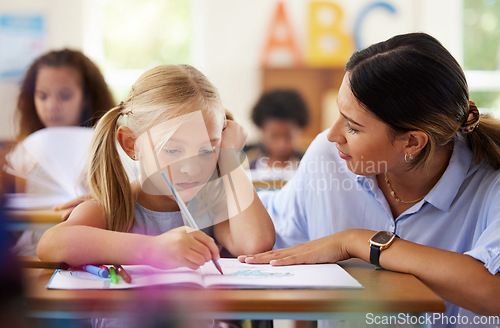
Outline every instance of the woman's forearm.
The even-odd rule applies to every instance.
[[[418,244],[401,239],[396,239],[390,247],[380,253],[380,265],[387,270],[413,274],[443,298],[452,303],[477,313],[488,315],[500,315],[500,274],[492,275],[485,267],[483,263],[467,255]],[[370,245],[368,241],[375,232],[367,230],[352,230],[346,244],[350,255],[369,262]]]

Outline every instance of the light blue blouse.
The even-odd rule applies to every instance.
[[[457,136],[450,162],[442,177],[425,198],[394,219],[389,206],[374,176],[362,176],[352,173],[347,167],[345,161],[339,157],[335,145],[327,140],[325,131],[316,137],[303,158],[296,175],[283,189],[277,192],[264,191],[258,194],[269,212],[275,225],[277,236],[275,248],[287,247],[329,235],[343,230],[357,228],[362,229],[394,231],[402,238],[413,242],[469,255],[481,261],[492,274],[499,272],[500,264],[500,171],[496,171],[485,163],[475,164],[472,153],[461,136]],[[471,327],[474,314],[447,302],[446,316],[466,315],[471,318],[467,327]],[[435,321],[434,327],[447,326]]]

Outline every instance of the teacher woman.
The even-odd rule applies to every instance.
[[[259,194],[274,222],[277,234],[276,249],[269,252],[239,257],[240,261],[278,265],[332,262],[357,257],[384,269],[413,274],[448,302],[445,316],[466,316],[470,328],[480,315],[500,315],[500,127],[500,122],[481,114],[469,97],[467,83],[461,67],[448,51],[433,37],[421,32],[396,36],[353,54],[346,66],[346,71],[338,96],[339,116],[330,129],[318,135],[307,151],[294,178],[279,192]],[[434,327],[447,326],[445,321],[432,323]],[[333,326],[334,322],[322,322],[320,326]]]

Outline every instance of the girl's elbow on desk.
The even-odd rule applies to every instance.
[[[254,238],[249,238],[241,248],[237,255],[257,254],[271,250],[273,248],[275,241],[275,234],[273,228],[272,234],[268,231],[260,233]],[[232,254],[235,255],[237,254]]]
[[[65,262],[71,265],[81,263],[76,263],[82,254],[82,247],[83,247],[90,242],[84,238],[81,240],[81,236],[88,235],[88,231],[83,231],[79,229],[75,229],[63,222],[45,231],[40,240],[37,247],[37,255],[40,260],[52,262]]]
[[[228,238],[224,238],[225,242],[222,243],[225,248],[234,256],[253,254],[264,252],[271,250],[274,245],[275,241],[275,234],[274,229],[270,230],[262,230],[258,232],[251,232],[244,236],[232,236]]]
[[[57,231],[55,234],[54,229],[57,229],[57,226],[47,230],[42,236],[38,244],[37,249],[37,254],[38,258],[42,261],[58,262],[62,262],[66,259],[63,253],[66,247],[57,242],[58,238],[57,237]]]
[[[264,252],[268,251],[272,249],[275,243],[276,239],[276,234],[274,226],[270,218],[269,217],[269,221],[263,220],[265,221],[260,222],[259,228],[252,232],[251,231],[252,235],[248,237],[246,241],[243,246],[244,248],[240,254],[255,254]]]
[[[244,219],[253,218],[250,224],[246,224],[241,226],[237,225],[222,232],[226,236],[220,239],[226,239],[226,243],[225,247],[235,256],[242,255],[255,254],[268,251],[272,249],[275,243],[276,238],[276,234],[274,226],[267,212],[252,212]],[[231,219],[227,223],[232,224]],[[227,234],[230,230],[231,231],[228,236]]]

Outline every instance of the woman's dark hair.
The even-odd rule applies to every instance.
[[[440,42],[431,36],[423,33],[411,33],[393,37],[386,41],[375,44],[352,55],[345,68],[348,73],[351,91],[364,108],[389,125],[393,137],[406,132],[414,130],[425,132],[429,138],[429,142],[415,158],[413,166],[424,165],[435,150],[451,143],[462,124],[469,117],[469,93],[465,76],[459,64]],[[479,124],[472,133],[464,136],[474,154],[477,164],[483,159],[496,169],[500,168],[500,122],[481,114]]]
[[[302,128],[308,125],[309,119],[309,113],[305,102],[299,93],[295,90],[279,89],[264,93],[253,108],[251,116],[254,124],[261,128],[267,120],[272,119],[287,120],[293,122]]]
[[[35,86],[38,73],[41,67],[71,67],[78,71],[82,79],[83,97],[84,101],[81,120],[80,121],[80,126],[93,126],[101,116],[114,106],[114,101],[111,93],[98,67],[87,57],[81,51],[66,49],[49,52],[36,59],[28,69],[25,75],[21,88],[17,103],[17,117],[19,124],[17,139],[21,140],[37,130],[44,128],[44,126],[37,114],[34,101]]]

